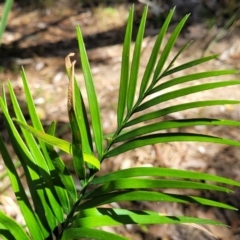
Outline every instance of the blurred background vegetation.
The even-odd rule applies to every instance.
[[[153,15],[154,19],[158,21],[162,19],[163,21],[170,8],[177,6],[177,11],[180,18],[187,13],[191,12],[192,18],[196,21],[200,21],[205,20],[208,24],[209,28],[214,25],[218,27],[225,27],[229,28],[231,27],[235,28],[240,26],[240,0],[69,0],[67,3],[71,5],[74,8],[95,8],[99,6],[114,7],[121,4],[124,5],[134,4],[149,5],[150,8],[149,15]],[[15,0],[13,7],[28,11],[37,8],[44,9],[53,7],[55,3],[61,2],[67,2],[62,0]],[[0,5],[8,1],[0,0]],[[0,16],[2,15],[0,8]]]
[[[210,28],[213,25],[217,25],[217,27],[240,27],[240,0],[69,0],[68,3],[74,8],[94,8],[99,6],[114,7],[120,4],[136,4],[149,5],[150,9],[150,15],[152,14],[158,20],[165,17],[171,7],[177,6],[177,10],[180,18],[187,13],[191,12],[196,21],[207,21]],[[38,8],[43,9],[49,8],[53,7],[55,3],[60,2],[65,2],[62,0],[14,0],[14,8],[20,8],[24,11]],[[0,4],[5,2],[4,0],[0,0]]]

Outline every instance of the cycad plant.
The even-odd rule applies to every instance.
[[[117,129],[110,137],[104,138],[99,107],[89,64],[80,28],[76,27],[81,62],[88,99],[83,99],[81,92],[74,74],[74,63],[70,59],[71,54],[66,57],[66,68],[69,79],[68,98],[67,103],[72,136],[72,142],[68,142],[54,136],[56,123],[52,123],[46,133],[37,115],[24,70],[21,73],[31,124],[28,125],[22,113],[10,82],[8,88],[15,118],[11,117],[7,104],[6,95],[3,88],[0,103],[9,135],[10,142],[22,166],[26,180],[23,184],[9,153],[1,137],[0,140],[0,150],[18,203],[27,226],[20,226],[11,218],[0,212],[0,234],[5,239],[32,239],[36,240],[49,239],[110,239],[114,240],[127,238],[102,230],[102,226],[115,226],[129,224],[178,224],[185,223],[222,225],[214,220],[202,219],[186,216],[166,216],[148,209],[142,210],[135,210],[110,207],[112,202],[132,201],[167,202],[190,204],[197,204],[234,210],[235,208],[226,204],[200,197],[191,195],[164,193],[163,189],[188,189],[217,191],[229,193],[232,186],[240,186],[239,182],[221,177],[203,173],[156,167],[138,167],[112,172],[102,176],[96,177],[102,162],[106,159],[139,147],[158,143],[178,141],[190,141],[207,142],[240,146],[240,142],[215,136],[203,135],[194,133],[168,132],[166,130],[199,125],[222,125],[240,127],[240,122],[228,120],[203,118],[172,120],[158,120],[168,114],[199,107],[227,104],[239,104],[240,101],[228,100],[207,100],[167,106],[157,111],[142,111],[161,103],[190,94],[223,87],[240,84],[239,80],[213,81],[206,83],[199,83],[204,78],[236,73],[236,70],[221,70],[196,73],[174,78],[167,81],[161,82],[165,77],[216,58],[212,56],[191,61],[178,66],[174,66],[176,60],[188,45],[184,46],[171,61],[169,65],[165,66],[169,55],[187,19],[188,15],[179,22],[160,54],[159,51],[175,10],[171,10],[157,37],[141,81],[138,83],[138,75],[142,44],[147,15],[147,8],[145,8],[138,31],[131,61],[130,54],[134,11],[132,7],[129,14],[123,47],[119,94],[117,112]],[[61,158],[58,149],[71,154],[75,172],[82,190],[77,191],[73,178]],[[180,84],[197,80],[198,84],[188,87],[184,87]],[[85,107],[88,100],[89,118]],[[170,90],[174,86],[178,86],[178,90]],[[139,117],[134,114],[143,112]],[[155,119],[155,123],[147,122]],[[136,90],[139,83],[140,89]],[[161,94],[153,96],[157,92]]]

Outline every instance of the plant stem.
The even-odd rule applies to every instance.
[[[125,127],[125,125],[129,120],[135,112],[135,110],[145,98],[147,95],[146,93],[141,96],[140,95],[137,101],[130,112],[128,112],[128,113],[123,121],[121,125],[116,131],[113,136],[108,143],[104,151],[104,153],[101,159],[100,160],[101,163],[105,158],[104,155],[106,154],[113,144],[115,139],[117,138],[115,137],[118,137],[121,132]]]

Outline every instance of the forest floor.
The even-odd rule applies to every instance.
[[[18,96],[23,108],[25,108],[20,72],[20,65],[24,67],[39,115],[46,126],[53,120],[58,120],[58,135],[66,140],[70,138],[68,126],[67,103],[66,99],[68,82],[65,72],[64,59],[70,52],[78,53],[75,29],[76,25],[80,25],[83,33],[101,110],[104,133],[112,133],[116,127],[116,113],[121,61],[121,55],[124,32],[129,6],[123,5],[112,7],[99,6],[93,9],[87,9],[77,5],[73,7],[65,1],[60,0],[50,9],[41,10],[37,9],[29,11],[15,8],[10,15],[8,27],[3,39],[3,44],[0,50],[0,79],[1,83],[10,79]],[[206,172],[220,175],[240,181],[240,149],[236,148],[202,143],[184,143],[180,142],[149,146],[120,155],[113,159],[108,159],[102,166],[101,173],[105,173],[120,169],[143,165],[176,168]],[[240,31],[224,31],[215,27],[209,30],[205,22],[190,22],[179,38],[170,56],[169,61],[189,40],[195,40],[186,51],[177,60],[176,65],[210,54],[220,54],[216,60],[182,71],[181,75],[216,69],[240,69]],[[205,227],[221,240],[240,240],[240,216],[238,212],[195,206],[186,206],[168,203],[160,204],[142,202],[144,203],[131,203],[131,208],[146,209],[152,209],[164,214],[186,214],[203,218],[218,219],[231,226],[231,228],[209,226]],[[132,239],[190,240],[194,239],[215,239],[194,226],[178,225],[165,225],[161,226],[132,226],[104,229],[117,232]],[[171,119],[177,119],[193,117],[207,117],[240,120],[240,110],[239,105],[202,108],[185,111],[167,116]],[[199,99],[240,99],[240,87],[233,86],[223,90],[219,89],[208,91],[173,100],[177,103]],[[143,45],[140,75],[141,76],[147,63],[147,59],[155,40],[160,26],[150,19],[148,23]],[[21,222],[21,217],[10,196],[5,180],[0,183],[1,194],[0,201],[0,208],[14,217]],[[192,130],[196,132],[222,136],[240,140],[240,132],[226,127],[199,127],[180,130],[185,131]],[[236,208],[240,208],[240,192],[237,188],[234,194],[201,193],[202,196],[207,196],[231,204]],[[79,64],[77,64],[76,76],[81,87],[84,88],[83,78]],[[0,116],[0,129],[3,135],[6,135],[3,123]],[[140,13],[143,5],[138,4],[136,7]],[[0,173],[4,173],[4,166],[0,164]],[[240,79],[240,75],[231,76],[232,79]],[[169,32],[164,41],[166,42],[171,33]],[[137,25],[139,16],[135,20]],[[160,110],[161,105],[155,108]],[[174,23],[170,29],[174,29]],[[195,193],[193,190],[187,193]],[[66,161],[70,161],[66,156]]]

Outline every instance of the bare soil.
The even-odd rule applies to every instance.
[[[1,57],[0,62],[0,82],[11,81],[24,110],[25,105],[19,68],[23,65],[35,100],[39,115],[46,126],[53,120],[58,120],[58,135],[66,139],[70,138],[69,134],[66,101],[68,80],[65,73],[64,59],[68,53],[75,52],[79,63],[75,29],[75,25],[80,25],[83,32],[101,109],[104,130],[105,134],[113,132],[116,127],[116,112],[121,60],[122,43],[129,5],[121,5],[113,7],[82,8],[81,5],[72,6],[61,0],[48,9],[25,10],[16,8],[11,13],[8,27],[3,39],[3,44],[0,50]],[[169,143],[149,146],[120,155],[113,159],[106,160],[99,174],[136,166],[158,166],[207,172],[231,178],[240,181],[240,149],[236,148],[202,143]],[[217,59],[197,67],[186,70],[181,75],[216,69],[240,69],[240,40],[238,31],[227,32],[214,28],[207,30],[205,22],[199,23],[194,22],[189,25],[179,39],[170,56],[169,62],[184,44],[191,40],[195,41],[177,60],[176,65],[186,62],[204,55],[219,54]],[[238,212],[195,206],[185,206],[176,204],[140,203],[131,203],[131,208],[138,209],[152,209],[164,214],[176,215],[187,214],[187,215],[220,220],[230,226],[229,228],[210,226],[205,227],[218,238],[224,240],[240,240],[240,217]],[[195,226],[188,226],[184,225],[142,226],[130,226],[115,228],[105,227],[107,231],[117,232],[132,239],[157,239],[166,240],[215,239]],[[168,118],[175,119],[194,117],[208,117],[240,120],[240,112],[239,105],[202,108],[186,111],[168,116]],[[220,90],[214,90],[188,96],[174,101],[181,103],[198,99],[239,99],[240,87],[235,86]],[[21,216],[9,190],[6,186],[7,182],[5,177],[0,183],[1,194],[0,201],[0,208],[17,219],[18,222],[22,222]],[[154,43],[159,28],[149,20],[143,45],[140,75],[142,75],[151,49]],[[240,135],[238,130],[225,127],[206,127],[200,126],[195,128],[181,129],[183,131],[192,131],[222,136],[240,140]],[[235,193],[227,195],[208,192],[203,193],[187,192],[204,196],[231,204],[236,208],[240,208],[239,198],[240,193],[238,188]],[[76,76],[82,89],[85,99],[84,84],[80,66],[77,66]],[[0,129],[7,142],[7,135],[0,114]],[[217,42],[215,36],[221,31],[222,36]],[[0,172],[4,174],[4,167],[1,162],[0,167]],[[231,76],[232,79],[239,79],[240,75]],[[159,105],[155,109],[161,109],[165,105]],[[137,5],[140,12],[143,5]],[[66,156],[66,162],[71,165],[70,161]],[[136,17],[136,26],[139,21]],[[169,37],[170,31],[165,40]]]

